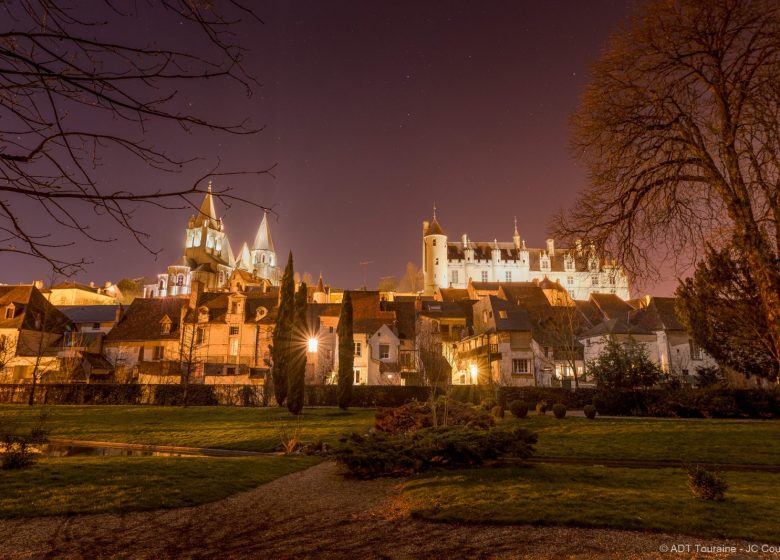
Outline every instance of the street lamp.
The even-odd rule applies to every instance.
[[[477,364],[471,362],[470,367],[470,372],[472,383],[472,384],[476,384],[478,373],[478,368]]]
[[[312,337],[308,339],[308,352],[311,353],[316,353],[318,348],[318,340],[316,337]]]

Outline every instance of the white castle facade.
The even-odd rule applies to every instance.
[[[431,296],[438,288],[466,288],[470,280],[474,282],[528,282],[548,280],[559,283],[574,300],[587,300],[591,293],[612,293],[625,300],[630,298],[627,277],[618,265],[604,261],[592,247],[583,247],[579,242],[575,248],[556,248],[553,239],[547,239],[545,248],[528,248],[518,232],[516,221],[512,241],[507,242],[479,242],[470,240],[464,233],[459,241],[450,241],[438,222],[434,208],[433,221],[423,221],[422,267],[424,278],[424,293]]]
[[[166,273],[157,274],[157,283],[144,285],[144,297],[160,297],[186,295],[190,293],[193,281],[198,281],[205,290],[217,290],[226,287],[228,280],[235,271],[242,271],[249,274],[248,279],[253,282],[264,282],[274,286],[279,284],[280,272],[266,212],[263,217],[251,248],[245,241],[238,253],[234,256],[222,219],[217,219],[210,182],[208,191],[197,214],[189,219],[186,230],[184,255],[181,260],[169,266]]]

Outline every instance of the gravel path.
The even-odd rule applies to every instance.
[[[660,547],[676,544],[705,545],[748,547],[746,543],[624,531],[518,526],[466,526],[431,523],[410,518],[404,508],[397,480],[359,481],[345,480],[330,461],[223,500],[195,507],[161,511],[0,521],[0,559],[11,560],[38,558],[130,558],[134,559],[203,558],[235,559],[244,558],[279,559],[326,558],[362,559],[477,558],[606,558],[615,559],[644,558],[780,558],[780,554],[772,556],[739,552],[735,554],[679,554],[658,552]]]

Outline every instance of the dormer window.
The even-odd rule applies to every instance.
[[[13,319],[15,315],[15,306],[11,304],[6,307],[5,312],[5,319]]]
[[[594,259],[591,259],[589,262],[589,269],[592,271],[597,271],[598,269],[598,260]]]
[[[256,320],[258,321],[264,318],[267,314],[267,309],[261,306],[256,309],[255,316]]]
[[[193,246],[198,248],[201,244],[202,238],[202,232],[200,229],[196,229],[194,233],[193,238]]]
[[[541,257],[540,262],[540,269],[543,270],[549,271],[550,269],[550,260],[548,256],[545,255]]]
[[[204,306],[204,307],[199,308],[198,313],[198,322],[208,322],[209,320],[209,313],[208,308]]]
[[[574,265],[574,261],[571,257],[567,257],[565,260],[565,270],[568,271],[573,271],[575,267]]]
[[[231,314],[235,314],[239,313],[239,303],[237,302],[231,302]]]
[[[171,333],[172,323],[171,319],[166,315],[160,322],[161,326],[161,334],[166,335]]]

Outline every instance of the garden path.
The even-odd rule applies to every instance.
[[[334,462],[325,462],[307,470],[289,475],[260,487],[211,504],[173,510],[13,520],[0,520],[0,558],[11,560],[49,558],[218,559],[260,558],[264,559],[339,558],[351,559],[486,558],[656,558],[668,560],[671,554],[658,551],[677,542],[723,545],[727,542],[639,532],[550,527],[438,524],[410,518],[401,498],[398,480],[353,481],[341,477]],[[709,560],[735,556],[701,554]],[[673,554],[687,559],[694,556]]]

